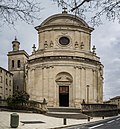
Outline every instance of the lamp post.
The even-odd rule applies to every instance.
[[[89,87],[91,86],[87,85],[87,105],[89,102]]]

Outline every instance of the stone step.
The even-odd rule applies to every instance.
[[[65,107],[56,107],[58,108],[54,107],[49,107],[48,110],[47,114],[45,115],[59,118],[77,119],[87,119],[88,117],[88,116],[82,113],[81,114],[81,109],[79,108]]]
[[[79,112],[80,113],[76,113],[64,112],[48,112],[46,115],[48,116],[60,118],[74,119],[87,119],[88,117],[88,116],[84,114]]]
[[[71,112],[76,113],[81,113],[81,109],[79,108],[65,107],[56,107],[58,108],[52,107],[48,107],[48,112],[69,112],[73,113]]]

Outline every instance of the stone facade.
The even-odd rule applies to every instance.
[[[1,67],[0,68],[0,100],[5,100],[10,96],[12,96],[13,92],[13,74],[6,70]]]
[[[32,55],[28,56],[24,51],[19,50],[19,43],[17,40],[13,41],[13,51],[8,53],[9,63],[9,69],[14,75],[14,80],[16,80],[15,85],[21,84],[19,82],[24,82],[23,86],[30,96],[30,100],[41,101],[45,98],[48,103],[48,107],[80,107],[80,103],[103,103],[103,66],[100,61],[100,57],[96,56],[95,50],[95,46],[91,49],[91,33],[93,30],[93,28],[89,27],[87,23],[81,19],[76,16],[63,12],[62,14],[58,14],[51,16],[44,21],[40,25],[34,28],[38,31],[39,42],[37,51],[34,44],[33,49]],[[17,63],[19,59],[22,65],[23,64],[21,68],[15,67],[13,70],[11,67],[11,63],[13,59]],[[24,76],[22,75],[18,77],[20,71]]]
[[[42,101],[44,97],[48,101],[48,106],[56,107],[63,106],[76,107],[80,107],[80,105],[83,101],[86,103],[102,103],[103,99],[103,66],[100,61],[100,58],[96,56],[95,49],[91,52],[91,32],[94,30],[91,28],[81,19],[77,17],[67,13],[63,12],[62,14],[57,14],[52,16],[48,18],[39,26],[35,27],[38,32],[39,40],[39,46],[37,51],[34,50],[33,54],[29,57],[26,70],[27,90],[33,100]]]
[[[106,104],[116,104],[119,110],[120,108],[120,96],[115,96],[117,97],[114,97],[109,100],[104,102]]]
[[[13,50],[9,52],[8,53],[8,69],[12,74],[13,72],[13,92],[17,91],[15,90],[19,90],[21,91],[25,90],[25,66],[27,62],[28,56],[28,54],[23,50],[19,50],[19,45],[21,44],[17,41],[16,37],[15,40],[11,43],[13,44],[12,48],[13,46]]]

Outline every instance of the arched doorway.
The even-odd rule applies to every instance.
[[[70,87],[73,81],[72,76],[68,73],[64,72],[60,72],[62,73],[57,74],[56,79],[57,86],[60,88],[58,88],[59,90],[58,94],[59,92],[59,100],[58,98],[59,102],[59,106],[62,107],[69,107],[70,93]]]

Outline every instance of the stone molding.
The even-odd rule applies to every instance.
[[[87,58],[74,56],[48,56],[46,57],[41,57],[33,59],[28,61],[29,64],[32,64],[45,61],[52,61],[56,60],[54,61],[58,60],[58,61],[62,60],[65,61],[63,60],[67,61],[69,60],[70,61],[77,61],[90,64],[98,65],[102,64],[98,61]]]

